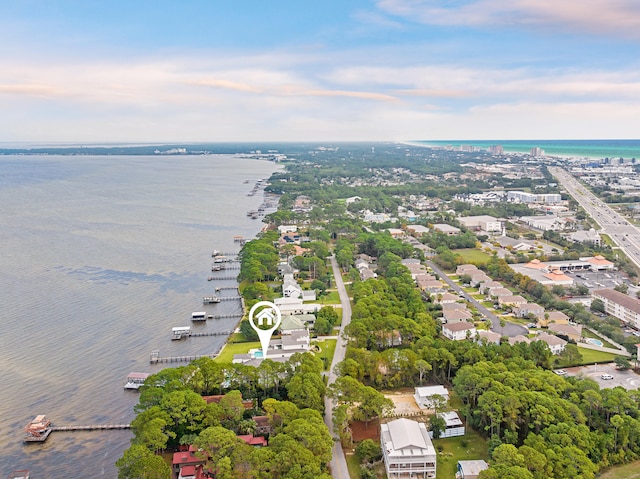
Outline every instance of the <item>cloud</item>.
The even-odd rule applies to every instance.
[[[58,95],[62,93],[62,91],[48,85],[40,84],[0,84],[0,94],[13,95],[22,95],[29,96],[46,97]]]
[[[205,86],[214,88],[234,90],[237,91],[251,93],[260,93],[264,92],[264,89],[244,83],[240,83],[232,81],[221,79],[200,79],[202,80],[197,80],[193,83],[197,85]]]
[[[553,28],[559,30],[569,29],[580,32],[612,35],[640,39],[640,3],[635,0],[563,0],[559,1],[537,0],[461,0],[449,2],[438,0],[378,0],[377,5],[380,10],[388,14],[430,25],[489,27],[495,26],[508,27],[526,26],[541,29]]]

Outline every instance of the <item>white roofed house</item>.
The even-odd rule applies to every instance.
[[[381,425],[381,444],[387,477],[392,479],[409,478],[436,478],[436,452],[424,423],[420,423],[405,418],[401,418]]]
[[[447,338],[456,341],[467,339],[466,337],[475,338],[477,332],[475,327],[473,323],[463,321],[461,322],[456,322],[444,324],[442,327],[442,334]]]
[[[440,434],[439,438],[443,438],[460,436],[464,436],[465,432],[465,427],[463,423],[458,415],[455,411],[451,411],[447,412],[439,413],[437,414],[444,419],[445,424],[445,428]]]
[[[414,392],[414,398],[418,406],[422,409],[431,409],[434,407],[434,403],[444,401],[448,401],[449,397],[448,390],[443,386],[439,385],[437,386],[429,386],[415,387]]]
[[[302,289],[298,283],[293,279],[293,275],[287,274],[283,281],[282,289],[282,293],[283,297],[288,298],[302,298]]]
[[[556,336],[545,333],[538,335],[534,340],[542,341],[546,343],[553,354],[557,355],[562,353],[567,343],[568,342]]]

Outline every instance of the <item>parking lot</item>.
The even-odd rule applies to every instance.
[[[591,290],[598,289],[613,288],[623,283],[628,283],[628,281],[620,272],[614,271],[602,272],[580,271],[581,272],[567,273],[574,281],[577,284],[582,284]]]
[[[617,370],[614,363],[602,364],[569,368],[565,369],[567,376],[577,376],[591,379],[597,382],[601,388],[613,388],[617,386],[621,386],[628,390],[634,390],[640,388],[640,375],[636,374],[633,370],[627,370],[623,371]],[[612,376],[612,379],[602,379],[604,375]]]

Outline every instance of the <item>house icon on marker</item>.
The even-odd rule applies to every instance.
[[[261,311],[257,316],[259,326],[264,326],[266,320],[266,326],[273,326],[275,323],[275,319],[274,310],[271,308],[266,308]]]

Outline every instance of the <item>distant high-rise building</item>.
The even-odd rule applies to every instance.
[[[491,145],[488,150],[491,155],[500,155],[504,154],[504,151],[502,145]]]
[[[538,147],[535,147],[530,150],[530,155],[533,157],[538,157],[545,156],[545,154],[544,150]]]

